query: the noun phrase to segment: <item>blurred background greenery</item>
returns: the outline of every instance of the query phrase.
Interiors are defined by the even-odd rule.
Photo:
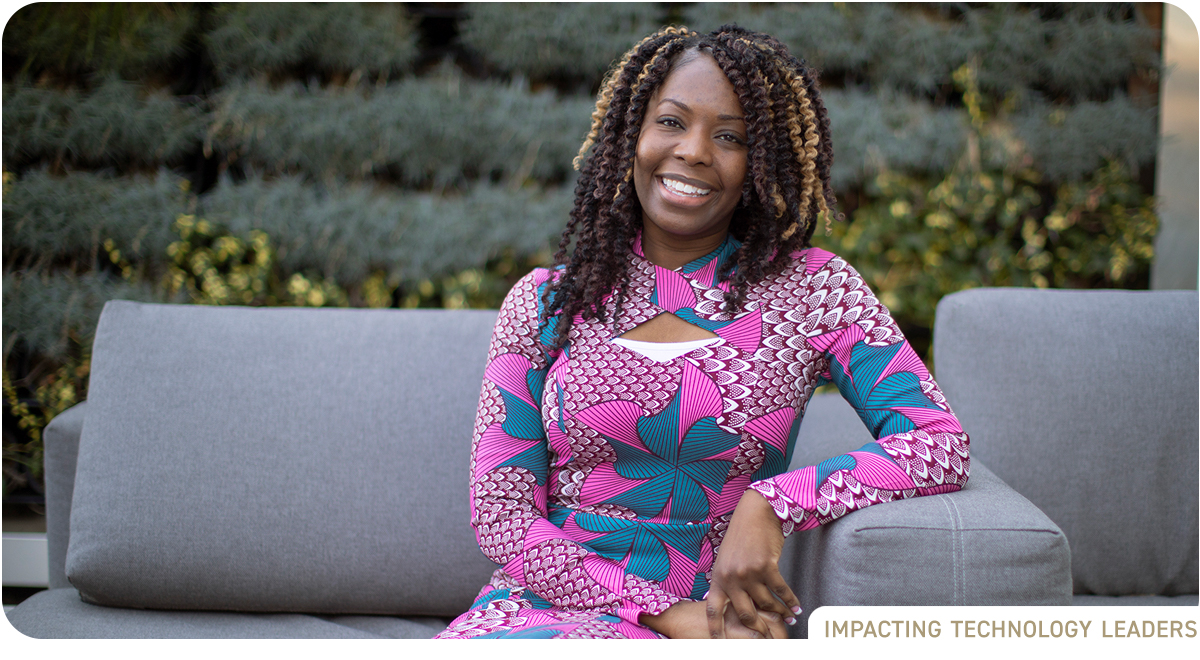
[[[1157,221],[1153,200],[1162,5],[1150,4],[524,4],[52,4],[23,6],[6,25],[3,40],[3,427],[5,502],[37,501],[41,490],[41,431],[50,418],[85,398],[91,343],[100,309],[109,298],[201,304],[387,307],[496,307],[513,280],[547,259],[573,202],[572,158],[587,129],[593,97],[607,66],[641,37],[668,22],[708,31],[728,21],[771,32],[821,71],[836,153],[833,181],[846,219],[813,241],[856,264],[926,357],[936,302],[946,293],[977,286],[1147,288]]]

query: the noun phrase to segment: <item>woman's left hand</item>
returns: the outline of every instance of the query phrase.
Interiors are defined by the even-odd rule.
[[[778,566],[784,540],[780,523],[769,503],[756,491],[748,489],[738,503],[718,552],[708,596],[706,612],[710,636],[714,638],[725,638],[726,609],[733,609],[743,625],[766,638],[774,637],[770,628],[758,611],[778,613],[782,619],[791,623],[800,610],[800,603],[781,575]]]

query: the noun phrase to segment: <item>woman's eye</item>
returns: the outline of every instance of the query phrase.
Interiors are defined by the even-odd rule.
[[[667,117],[659,120],[659,123],[664,126],[675,128],[681,128],[682,124],[677,120],[673,118]]]
[[[744,140],[740,137],[734,134],[722,134],[717,138],[720,139],[738,144],[744,144]]]

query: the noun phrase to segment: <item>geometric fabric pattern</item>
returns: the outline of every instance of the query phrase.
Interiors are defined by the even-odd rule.
[[[718,281],[719,269],[740,245],[731,236],[712,253],[675,271],[655,266],[643,257],[639,236],[627,260],[630,288],[620,311],[608,296],[609,322],[575,320],[565,350],[550,348],[555,322],[540,328],[541,292],[554,274],[537,268],[512,287],[501,308],[490,347],[475,428],[470,470],[472,523],[482,551],[499,566],[469,611],[453,621],[439,638],[502,637],[654,638],[657,634],[637,621],[642,613],[657,614],[682,599],[703,599],[730,515],[747,488],[753,488],[770,502],[786,535],[816,527],[867,505],[960,489],[969,477],[969,440],[934,381],[887,311],[852,267],[829,252],[813,248],[790,254],[788,268],[751,288],[742,310],[734,316],[724,310],[725,282]],[[877,440],[856,450],[795,471],[787,471],[807,401],[816,387],[832,381]],[[664,312],[717,334],[718,340],[662,363],[610,341]]]

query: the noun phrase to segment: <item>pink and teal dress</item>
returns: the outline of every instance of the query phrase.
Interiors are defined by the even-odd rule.
[[[816,248],[796,252],[783,272],[751,288],[742,311],[732,316],[724,311],[725,285],[716,274],[739,244],[731,237],[714,252],[673,272],[648,262],[636,241],[628,259],[630,291],[614,322],[575,320],[565,350],[550,347],[555,325],[539,328],[540,295],[552,274],[538,268],[515,284],[502,306],[491,343],[475,426],[470,472],[472,521],[482,552],[499,566],[468,612],[456,618],[438,638],[552,637],[567,638],[653,638],[659,635],[639,623],[640,613],[656,614],[682,599],[702,599],[708,591],[711,569],[735,505],[749,487],[771,502],[785,535],[816,527],[860,508],[897,499],[959,490],[969,478],[969,440],[930,374],[860,275],[841,258]],[[809,467],[788,471],[805,406],[815,388],[832,381],[877,440]],[[715,333],[717,341],[662,362],[611,340],[665,312]]]

